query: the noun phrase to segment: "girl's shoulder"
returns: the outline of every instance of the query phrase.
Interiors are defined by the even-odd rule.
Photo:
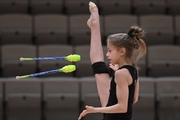
[[[129,77],[130,73],[129,75],[129,70],[125,68],[121,68],[123,69],[117,69],[119,70],[115,71],[115,78],[120,78],[118,77],[123,78]]]
[[[116,83],[123,82],[123,81],[128,83],[129,86],[132,82],[132,74],[131,76],[132,72],[133,71],[137,69],[133,66],[130,65],[126,65],[121,67],[116,71],[115,72],[115,81]]]

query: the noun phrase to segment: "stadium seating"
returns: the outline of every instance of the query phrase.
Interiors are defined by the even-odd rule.
[[[63,4],[64,4],[63,0],[47,0],[49,1],[45,0],[29,0],[31,1],[30,3],[31,13],[34,14],[56,14],[54,13],[59,14],[63,14],[64,10],[63,12],[64,9]]]
[[[89,18],[89,15],[71,15],[69,18],[70,24],[69,22],[70,30],[71,44],[74,45],[76,45],[89,44],[90,38],[90,30],[87,25],[86,23]]]
[[[180,45],[180,15],[176,15],[175,18],[175,24],[174,22],[175,26],[175,30],[176,40],[176,44],[179,45]]]
[[[23,120],[39,120],[41,117],[41,84],[39,80],[33,79],[32,78],[25,81],[18,81],[14,79],[16,78],[12,78],[10,79],[6,79],[5,86],[5,94],[6,98],[5,99],[7,104],[6,105],[6,111],[8,118],[8,120],[20,119]]]
[[[65,11],[67,12],[64,12],[68,15],[79,14],[89,14],[89,8],[88,3],[89,5],[89,0],[65,0],[65,4],[64,2],[65,6]],[[92,2],[97,3],[97,0],[92,0]]]
[[[62,79],[57,78],[45,79],[43,81],[43,91],[44,95],[43,100],[45,102],[44,111],[45,115],[47,120],[66,120],[77,119],[79,114],[79,80],[78,80],[75,78],[69,77],[71,78],[65,77],[67,78],[60,78]]]
[[[77,69],[76,73],[76,77],[77,77],[92,76],[93,74],[93,73],[90,60],[89,54],[90,46],[88,45],[78,45],[80,46],[76,46],[74,50],[76,51],[74,52],[81,55],[81,61],[76,63]]]
[[[149,74],[149,76],[155,77],[170,76],[179,76],[180,74],[180,58],[177,51],[180,51],[180,47],[179,46],[167,45],[158,45],[154,46],[148,47],[148,65],[150,69]]]
[[[97,90],[95,78],[94,78],[89,55],[91,33],[87,24],[90,14],[88,4],[90,0],[0,0],[0,120],[70,120],[77,119],[79,114],[84,109],[85,105],[101,106]],[[129,29],[133,24],[142,27],[145,31],[145,35],[143,38],[147,46],[147,54],[138,61],[140,79],[139,80],[140,84],[139,95],[139,99],[137,103],[133,105],[133,120],[180,120],[180,90],[179,86],[180,80],[180,59],[179,55],[180,47],[180,0],[91,0],[98,5],[100,15],[101,33],[105,62],[108,66],[109,63],[106,56],[107,49],[106,44],[107,37],[111,34],[123,32],[127,33]],[[23,75],[55,69],[59,69],[68,64],[75,64],[77,69],[75,72],[66,74],[64,73],[58,73],[39,77],[16,80],[14,76]],[[66,56],[74,53],[81,55],[81,61],[74,63],[67,61],[19,61],[19,57],[43,57]],[[85,120],[101,120],[104,114],[89,114],[82,119]],[[114,73],[110,68],[110,76]]]
[[[5,14],[18,13],[22,13],[27,14],[29,11],[29,0],[1,0],[0,3],[0,14]]]
[[[161,44],[162,45],[168,45],[166,44],[173,45],[174,43],[174,37],[175,33],[174,35],[173,24],[173,18],[172,16],[162,15],[143,15],[141,16],[140,17],[140,26],[145,29],[146,34],[147,33],[145,37],[145,41],[148,46],[153,45]]]
[[[103,15],[116,14],[131,14],[131,10],[132,6],[131,4],[131,0],[110,0],[112,1],[106,0],[99,0],[100,13]]]
[[[137,27],[138,23],[138,19],[137,16],[131,15],[124,15],[119,14],[115,15],[108,15],[104,16],[104,26],[105,36],[109,36],[111,34],[123,32],[123,33],[127,33],[132,25],[136,25]],[[127,24],[124,24],[125,23]]]
[[[70,15],[69,18],[69,25],[70,39],[71,45],[75,46],[78,45],[89,45],[90,43],[90,30],[88,26],[87,25],[87,20],[89,19],[89,15],[87,14],[83,15],[83,14],[79,15]],[[101,31],[102,37],[103,35],[103,27],[102,25],[104,24],[101,24]],[[103,21],[101,17],[100,18],[101,23],[103,22],[101,21]]]
[[[55,14],[41,14],[39,15],[35,15],[34,20],[35,43],[38,45],[45,44],[67,44],[68,42],[67,37],[68,39],[68,31],[67,16],[63,15]]]
[[[4,92],[3,87],[3,81],[0,81],[0,120],[2,120],[3,116],[3,90]]]
[[[32,44],[32,27],[33,25],[32,16],[27,14],[2,14],[4,15],[0,15],[0,28],[1,40],[1,44],[16,44],[21,43],[28,44]]]
[[[133,0],[134,13],[138,15],[149,14],[165,14],[166,12],[166,6],[167,8],[166,3],[166,1],[164,0]]]
[[[179,109],[180,103],[180,88],[179,90],[180,78],[178,77],[162,77],[157,79],[157,100],[159,101],[158,110],[160,120],[178,120],[180,117],[180,113],[179,115],[180,107]],[[170,111],[172,112],[167,112]]]
[[[168,14],[175,15],[176,15],[180,14],[179,8],[180,4],[180,1],[178,0],[167,0],[167,2]]]
[[[36,66],[37,68],[36,61],[27,61],[21,62],[20,59],[22,57],[36,57],[36,47],[34,45],[22,44],[10,44],[8,45],[3,45],[2,48],[2,65],[3,69],[2,74],[3,77],[11,77],[19,75],[24,75],[34,73],[36,72]]]

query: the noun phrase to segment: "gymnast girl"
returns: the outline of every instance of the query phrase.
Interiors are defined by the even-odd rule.
[[[108,67],[105,64],[104,60],[101,40],[100,29],[99,17],[98,10],[97,6],[91,1],[89,4],[90,13],[90,17],[87,23],[91,31],[90,54],[90,58],[92,65],[93,70],[96,81],[98,92],[102,107],[95,107],[86,105],[85,108],[79,116],[78,120],[79,120],[86,115],[92,113],[103,113],[103,120],[131,120],[132,116],[132,105],[138,101],[139,83],[138,78],[138,74],[137,63],[140,57],[146,54],[146,46],[145,42],[141,39],[144,35],[144,31],[140,28],[136,26],[131,27],[128,33],[119,33],[111,35],[107,38],[107,47],[108,51],[107,51],[106,55],[110,63],[110,68],[114,70],[114,74],[110,80]]]

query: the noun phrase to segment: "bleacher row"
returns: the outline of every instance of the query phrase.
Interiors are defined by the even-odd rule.
[[[0,29],[1,37],[0,39],[1,45],[8,44],[16,44],[21,43],[38,45],[47,44],[68,44],[73,46],[78,45],[89,44],[90,36],[90,30],[86,23],[89,17],[89,14],[71,15],[49,14],[32,15],[24,14],[2,14],[0,17]],[[173,16],[171,15],[143,15],[139,16],[126,14],[127,15],[117,14],[115,15],[104,15],[100,16],[101,26],[101,31],[103,44],[105,44],[107,36],[114,33],[125,32],[127,33],[132,25],[137,25],[145,29],[146,35],[144,39],[147,45],[167,44],[176,45],[180,44],[179,40],[180,36],[180,15]]]
[[[38,72],[46,71],[54,69],[59,69],[65,66],[65,65],[74,64],[76,65],[76,71],[72,73],[58,73],[47,75],[41,76],[44,77],[55,77],[59,76],[60,77],[64,76],[75,77],[84,77],[93,76],[93,74],[90,60],[89,56],[89,52],[90,48],[89,45],[80,45],[73,47],[70,45],[42,45],[38,46],[25,44],[12,44],[8,45],[3,45],[1,49],[2,57],[2,67],[1,71],[2,73],[2,77],[14,77],[16,76],[30,74]],[[168,45],[152,45],[154,46],[149,46],[148,49],[147,55],[140,59],[139,63],[140,71],[140,76],[152,77],[175,76],[180,76],[180,55],[179,57],[180,46]],[[28,58],[43,57],[62,56],[66,56],[72,54],[74,54],[73,53],[81,55],[81,60],[75,63],[72,63],[68,61],[63,60],[47,61],[49,60],[43,61],[20,61],[21,56],[22,57]],[[107,49],[106,46],[103,46],[103,50],[106,54]],[[108,60],[104,59],[108,67]],[[106,58],[105,54],[104,54],[105,59]]]
[[[68,14],[85,14],[89,13],[88,8],[88,6],[89,0],[1,0],[0,3],[0,12],[1,14],[6,13],[19,13],[38,14],[49,13]],[[179,8],[180,3],[179,0],[114,0],[108,1],[110,0],[90,0],[94,2],[98,5],[101,14],[150,14],[154,13],[159,14],[171,14],[175,15],[180,13]]]
[[[42,119],[51,120],[76,120],[79,114],[84,108],[85,105],[100,106],[100,101],[97,92],[96,82],[94,77],[85,77],[81,78],[67,77],[55,77],[51,78],[46,78],[42,79],[38,78],[30,78],[22,80],[15,80],[15,78],[7,78],[9,79],[1,78],[0,81],[0,102],[4,103],[0,105],[0,120],[5,117],[9,120],[16,120],[14,119],[23,120],[38,120]],[[137,104],[133,105],[133,120],[155,120],[155,118],[158,120],[179,120],[180,116],[179,112],[180,100],[179,102],[180,92],[179,86],[180,82],[180,77],[162,77],[158,78],[146,77],[140,77],[140,87],[139,100]],[[102,118],[102,114],[94,114],[88,115],[82,120],[99,120]]]

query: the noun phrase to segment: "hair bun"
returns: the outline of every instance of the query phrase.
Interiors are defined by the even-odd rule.
[[[140,28],[136,26],[132,26],[129,31],[128,34],[128,36],[135,38],[138,40],[142,38],[144,36],[144,32],[143,29]]]
[[[132,26],[129,31],[128,34],[128,36],[132,38],[132,42],[135,49],[139,49],[140,45],[141,47],[141,42],[139,42],[143,39],[141,39],[144,35],[144,31],[140,28],[136,26]]]

